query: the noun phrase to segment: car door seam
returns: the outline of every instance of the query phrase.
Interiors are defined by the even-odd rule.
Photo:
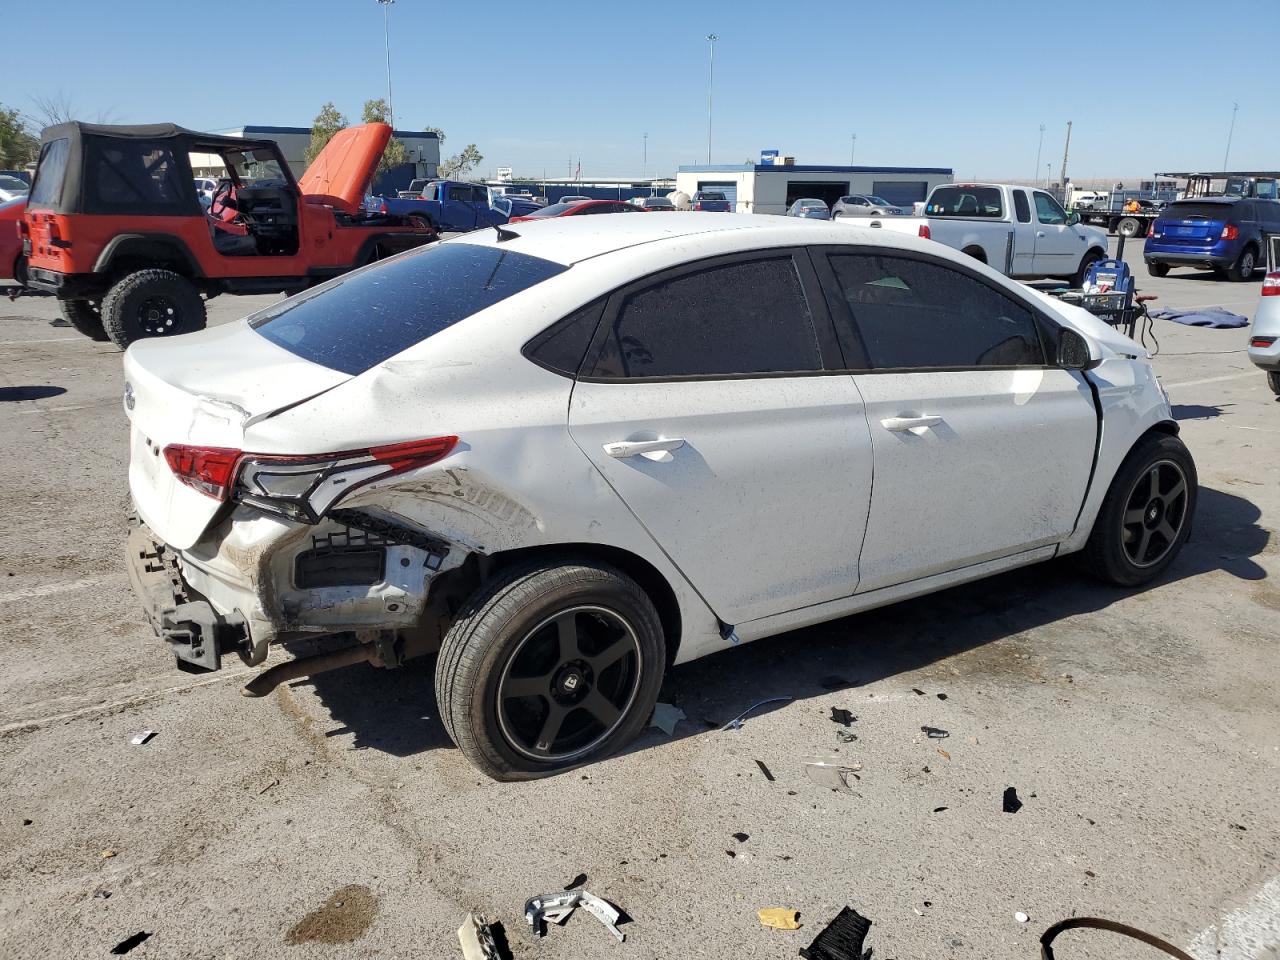
[[[1092,488],[1099,462],[1102,439],[1103,425],[1103,411],[1099,392],[1096,384],[1086,371],[1080,371],[1080,375],[1089,387],[1093,400],[1096,422],[1095,439],[1093,457],[1088,480],[1086,485],[1072,530],[1072,536],[1077,531]]]

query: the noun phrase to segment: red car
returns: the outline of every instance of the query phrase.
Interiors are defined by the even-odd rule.
[[[27,202],[23,197],[0,203],[0,280],[17,280],[23,283],[25,272],[25,262],[22,255],[22,245],[18,225],[22,221]]]
[[[586,200],[566,203],[562,202],[550,205],[530,214],[511,218],[508,222],[513,223],[539,219],[581,215],[642,212],[639,208],[627,202],[611,200]]]

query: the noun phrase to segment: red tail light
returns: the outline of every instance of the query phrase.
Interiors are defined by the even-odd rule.
[[[385,199],[380,202],[378,210],[379,214],[389,214],[389,209]]]
[[[1148,229],[1145,236],[1149,238],[1154,236],[1155,228],[1155,222],[1154,220],[1148,225]]]
[[[1233,240],[1237,239],[1239,232],[1237,227],[1233,225],[1225,225],[1220,235],[1220,238],[1226,240]]]
[[[1266,348],[1272,346],[1276,341],[1277,337],[1253,337],[1250,342],[1250,347],[1257,348]]]
[[[1276,271],[1267,274],[1263,282],[1261,296],[1280,296],[1280,271]]]
[[[931,239],[931,232],[928,224],[920,224],[918,232],[918,236],[927,239]]]
[[[172,472],[179,481],[218,501],[226,500],[234,478],[241,451],[227,448],[189,446],[182,444],[170,444],[163,449],[164,456]]]

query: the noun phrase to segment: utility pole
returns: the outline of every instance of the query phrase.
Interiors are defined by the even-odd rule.
[[[387,90],[388,123],[394,130],[394,114],[392,102],[391,67],[389,37],[389,22],[388,18],[389,8],[396,0],[375,0],[384,9],[384,37],[386,56]]]
[[[851,135],[851,154],[850,165],[854,165],[854,159],[856,152],[856,141],[857,137],[855,133]]]
[[[1228,164],[1231,145],[1236,117],[1238,110],[1238,102],[1234,102],[1230,127],[1226,145],[1226,150],[1224,155],[1223,170],[1224,172],[1228,170]]]
[[[1064,147],[1064,152],[1061,176],[1061,185],[1064,192],[1064,207],[1068,199],[1065,194],[1067,181],[1067,163],[1072,125],[1072,121],[1067,121],[1066,141]]]
[[[642,180],[647,178],[647,132],[643,134],[644,150],[642,164]]]
[[[711,165],[712,125],[712,101],[714,74],[714,52],[715,44],[719,37],[713,33],[709,33],[705,38],[709,43],[710,56],[709,62],[708,109],[707,161],[707,165]]]
[[[1038,172],[1041,158],[1044,132],[1046,128],[1043,122],[1039,126],[1039,141],[1037,151],[1037,157],[1035,167],[1034,180],[1038,181]]]

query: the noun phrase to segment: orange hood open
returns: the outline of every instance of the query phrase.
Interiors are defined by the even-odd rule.
[[[357,214],[386,146],[392,136],[392,128],[384,123],[371,123],[339,130],[307,168],[299,181],[299,187],[305,199],[330,205],[351,214]]]

